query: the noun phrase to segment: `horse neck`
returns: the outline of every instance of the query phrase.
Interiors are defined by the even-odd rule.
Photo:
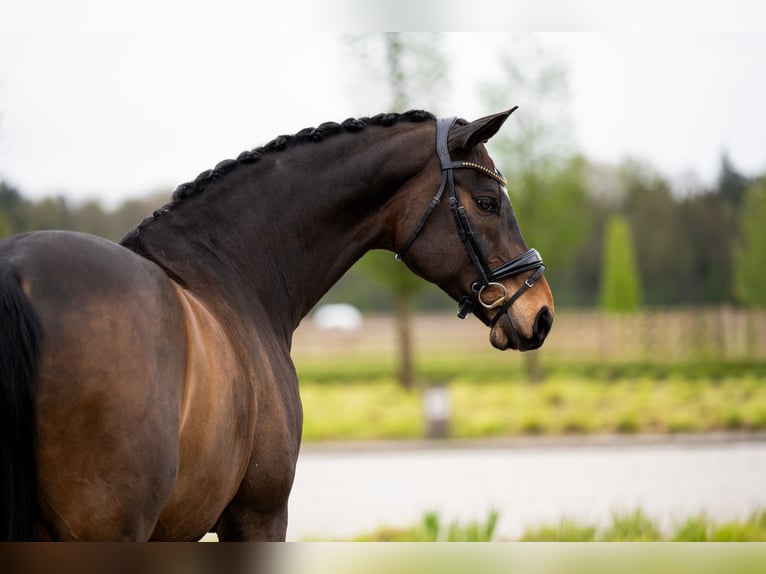
[[[304,144],[265,155],[257,163],[238,167],[203,192],[182,202],[141,230],[143,250],[175,278],[204,297],[225,302],[236,314],[260,312],[257,321],[269,321],[289,340],[300,321],[339,278],[370,248],[392,248],[392,230],[388,222],[394,220],[398,202],[393,200],[404,183],[423,170],[432,153],[429,144],[434,134],[423,125],[409,124],[386,128],[367,128],[363,133],[338,135],[319,144]]]

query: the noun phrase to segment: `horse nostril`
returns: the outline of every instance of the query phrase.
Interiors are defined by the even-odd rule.
[[[544,306],[539,312],[536,318],[533,329],[535,337],[541,342],[546,338],[551,329],[553,321],[553,317],[548,307]]]

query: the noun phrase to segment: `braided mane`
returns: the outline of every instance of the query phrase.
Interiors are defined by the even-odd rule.
[[[170,203],[154,213],[156,217],[168,211],[180,203],[203,192],[209,184],[219,179],[243,164],[253,163],[261,158],[264,154],[282,151],[289,147],[299,144],[320,142],[331,136],[347,132],[351,133],[361,131],[370,126],[391,126],[403,122],[421,122],[436,119],[431,113],[421,110],[411,110],[404,113],[389,113],[379,114],[371,117],[355,118],[349,118],[341,123],[329,122],[323,123],[317,127],[306,128],[293,135],[280,135],[265,145],[254,149],[242,152],[236,159],[227,159],[220,162],[212,169],[207,170],[199,174],[195,180],[179,185],[174,192]]]

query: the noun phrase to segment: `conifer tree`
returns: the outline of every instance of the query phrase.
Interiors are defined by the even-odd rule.
[[[743,209],[740,218],[740,229],[741,237],[735,260],[735,294],[740,302],[751,307],[766,307],[766,179],[762,179],[750,188],[745,195]]]
[[[638,311],[641,304],[641,289],[634,248],[628,221],[623,215],[613,215],[608,219],[605,233],[600,294],[599,301],[601,309],[607,312],[621,313]]]

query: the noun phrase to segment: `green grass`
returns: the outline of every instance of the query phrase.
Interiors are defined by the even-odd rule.
[[[570,373],[560,365],[550,369],[544,382],[532,384],[524,382],[524,376],[514,371],[502,372],[491,363],[477,367],[466,361],[459,367],[460,358],[453,358],[449,365],[442,365],[441,377],[430,379],[448,383],[452,398],[451,437],[464,439],[518,436],[557,435],[669,433],[690,433],[720,431],[766,431],[766,376],[760,366],[738,364],[727,371],[719,365],[707,367],[715,376],[703,377],[703,367],[679,366],[660,373],[653,367],[645,369],[636,367],[617,377],[614,370],[597,376],[598,366],[572,368]],[[327,361],[309,366],[298,364],[305,418],[304,441],[343,440],[404,439],[422,438],[425,432],[420,392],[401,389],[382,360],[342,365]],[[331,378],[332,371],[339,373],[336,379]]]
[[[642,509],[638,508],[636,510],[625,513],[617,513],[613,514],[611,523],[599,538],[603,541],[628,542],[649,542],[662,540],[662,536],[659,528],[654,520],[646,515]]]
[[[646,378],[660,380],[674,378],[700,382],[713,382],[728,378],[752,377],[766,379],[766,363],[757,361],[694,361],[677,363],[664,361],[650,362],[610,361],[603,362],[585,361],[546,361],[543,356],[541,367],[545,376],[552,378],[570,376],[601,381]],[[490,350],[485,352],[432,352],[419,354],[416,359],[416,369],[418,377],[423,380],[442,381],[467,380],[477,384],[501,380],[521,382],[527,379],[524,355],[497,352]],[[345,355],[328,358],[315,356],[294,358],[301,380],[309,380],[315,383],[370,382],[393,378],[396,371],[396,364],[393,357],[386,355]]]
[[[484,520],[463,522],[455,521],[445,524],[437,512],[427,512],[420,523],[408,528],[401,528],[383,527],[369,534],[361,534],[352,541],[369,542],[378,542],[382,541],[395,542],[488,542],[493,540],[499,515],[494,509]]]
[[[578,521],[570,518],[565,518],[554,524],[547,524],[539,526],[526,530],[520,541],[531,542],[592,542],[596,540],[597,527],[595,525]]]
[[[594,524],[566,517],[557,523],[539,525],[527,529],[518,541],[528,542],[658,542],[662,541],[685,542],[730,541],[735,542],[766,542],[766,510],[757,511],[742,520],[716,522],[702,513],[675,524],[667,533],[662,531],[657,520],[648,516],[641,508],[630,511],[613,514],[609,523],[600,528]],[[419,523],[405,528],[382,527],[372,532],[361,534],[352,540],[359,541],[430,542],[471,541],[494,541],[499,539],[495,535],[499,514],[492,510],[484,520],[463,522],[454,521],[445,526],[437,512],[427,512]]]
[[[323,384],[301,383],[301,394],[304,411],[303,441],[398,439],[422,437],[425,431],[418,394],[401,390],[392,380],[381,380],[374,383]]]

